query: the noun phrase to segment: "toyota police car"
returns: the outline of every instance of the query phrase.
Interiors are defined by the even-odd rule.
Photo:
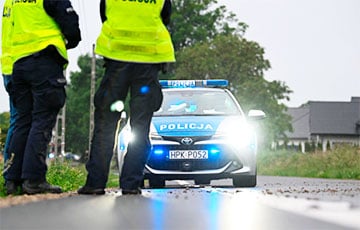
[[[262,119],[266,115],[260,110],[251,110],[246,116],[235,98],[227,88],[228,80],[161,80],[164,98],[161,108],[154,114],[149,134],[152,146],[151,152],[144,170],[145,179],[149,180],[150,187],[157,188],[165,187],[165,180],[194,180],[196,184],[210,184],[211,180],[216,179],[231,178],[235,187],[252,187],[256,185],[256,179],[257,175],[256,166],[257,138],[247,119]],[[137,136],[132,136],[129,124],[127,124],[119,134],[118,151],[118,160],[120,172],[124,156],[127,150],[127,144]]]

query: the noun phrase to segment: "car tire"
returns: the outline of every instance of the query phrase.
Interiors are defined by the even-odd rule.
[[[237,176],[233,177],[233,183],[234,187],[255,187],[257,182],[257,178],[256,175],[244,175],[242,176]]]
[[[165,186],[165,180],[163,179],[156,179],[152,178],[154,179],[149,179],[149,184],[150,188],[164,188]]]
[[[199,178],[194,180],[196,186],[197,185],[208,185],[212,182],[211,181],[210,179]]]

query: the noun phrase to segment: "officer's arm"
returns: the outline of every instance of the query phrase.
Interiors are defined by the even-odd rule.
[[[170,22],[170,18],[172,10],[171,1],[169,0],[165,0],[165,2],[163,8],[161,12],[162,22],[163,20],[164,25],[168,25]]]
[[[44,8],[47,13],[54,19],[59,26],[61,30],[67,41],[66,46],[67,49],[75,48],[81,40],[81,36],[79,26],[79,18],[77,14],[73,8],[69,0],[44,0]]]
[[[101,0],[100,3],[100,13],[101,21],[104,23],[107,19],[105,11],[105,0]]]

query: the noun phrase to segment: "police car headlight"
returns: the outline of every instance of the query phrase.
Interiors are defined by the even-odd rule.
[[[228,120],[230,121],[226,121],[219,125],[218,129],[216,133],[213,137],[213,138],[217,139],[221,139],[223,140],[234,148],[239,149],[249,148],[254,149],[256,144],[256,136],[254,130],[249,124],[244,121],[240,120],[241,121],[235,120]]]

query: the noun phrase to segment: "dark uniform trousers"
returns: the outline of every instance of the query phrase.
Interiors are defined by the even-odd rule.
[[[47,150],[51,137],[53,128],[56,122],[56,118],[59,111],[63,106],[66,98],[65,90],[66,80],[63,73],[62,65],[52,55],[45,52],[39,52],[30,56],[18,60],[14,65],[12,79],[12,94],[14,101],[14,105],[18,113],[17,120],[11,142],[9,148],[9,153],[14,153],[15,155],[13,164],[8,171],[6,176],[8,180],[14,180],[27,179],[41,181],[45,180],[47,168],[46,162]]]
[[[119,99],[124,102],[129,91],[130,91],[130,119],[131,129],[135,139],[129,144],[120,179],[120,187],[124,189],[135,189],[139,187],[143,179],[143,170],[150,151],[149,131],[151,119],[154,111],[158,110],[162,102],[162,96],[161,87],[158,81],[158,73],[160,69],[160,64],[151,64],[129,63],[105,59],[105,74],[94,98],[95,112],[95,124],[89,159],[86,165],[88,173],[86,185],[93,188],[105,188],[107,183],[110,164],[112,158],[113,152],[114,141],[117,123],[120,117],[120,112],[110,112],[110,105]]]

